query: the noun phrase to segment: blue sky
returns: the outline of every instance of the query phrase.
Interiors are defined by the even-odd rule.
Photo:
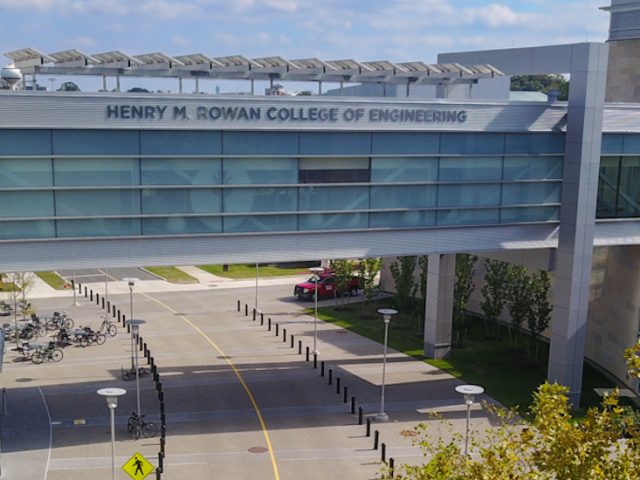
[[[350,58],[361,60],[423,61],[434,64],[438,52],[501,48],[546,44],[606,40],[609,15],[599,10],[608,0],[267,0],[0,0],[0,54],[27,46],[48,53],[75,48],[90,54],[119,49],[132,55],[160,51],[172,55],[203,52],[211,57],[240,54],[251,58],[278,55],[288,58],[316,57],[328,60]]]

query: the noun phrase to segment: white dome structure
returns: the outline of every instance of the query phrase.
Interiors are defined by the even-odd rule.
[[[6,82],[11,90],[15,90],[17,86],[22,80],[22,74],[20,70],[16,68],[14,64],[10,64],[0,70],[0,78]]]

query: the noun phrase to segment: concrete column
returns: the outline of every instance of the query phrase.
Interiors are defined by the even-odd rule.
[[[563,179],[554,297],[555,302],[551,327],[551,344],[547,379],[570,387],[570,400],[575,407],[579,406],[581,387],[593,251],[593,244],[601,143],[601,134],[606,76],[608,48],[606,44],[580,44],[573,47]]]
[[[429,358],[439,359],[445,357],[451,350],[452,327],[453,296],[455,277],[455,254],[442,255],[433,254],[428,257],[428,267],[424,332],[424,355]]]

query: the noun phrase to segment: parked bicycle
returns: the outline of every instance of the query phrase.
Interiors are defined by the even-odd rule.
[[[128,419],[127,426],[127,430],[136,440],[143,436],[146,438],[154,437],[157,433],[157,427],[155,423],[145,421],[145,415],[139,415],[134,411]]]
[[[98,333],[105,334],[106,336],[107,332],[110,336],[115,337],[117,334],[117,328],[116,324],[111,321],[108,316],[109,315],[106,315],[103,321],[99,330],[98,329]]]
[[[62,360],[63,356],[62,350],[56,348],[56,342],[49,342],[48,346],[43,348],[37,349],[31,356],[31,361],[35,364],[41,364],[46,361],[50,360],[54,362],[58,362]]]
[[[83,347],[86,347],[95,343],[96,344],[101,345],[106,342],[106,336],[103,334],[95,331],[89,327],[82,327],[75,330],[74,335],[74,341],[78,343]]]
[[[63,312],[54,312],[52,317],[47,321],[46,326],[47,330],[51,331],[58,330],[62,328],[71,329],[74,325],[74,321]]]

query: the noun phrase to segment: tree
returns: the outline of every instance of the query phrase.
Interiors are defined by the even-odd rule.
[[[510,265],[508,272],[508,294],[507,305],[511,320],[515,330],[515,339],[514,346],[518,349],[522,324],[531,316],[533,300],[531,288],[531,280],[525,267],[520,265]]]
[[[394,281],[396,293],[396,300],[398,309],[407,312],[412,310],[413,302],[417,287],[414,277],[414,273],[417,261],[417,257],[413,256],[398,257],[397,260],[390,264],[390,271]]]
[[[486,271],[485,278],[485,284],[481,290],[482,298],[481,307],[485,316],[485,328],[487,335],[490,335],[489,327],[487,322],[492,321],[496,323],[496,337],[498,336],[499,330],[498,318],[502,314],[507,298],[508,264],[504,261],[489,259],[485,259],[484,263]]]
[[[527,322],[531,335],[531,339],[529,351],[529,357],[530,361],[537,363],[539,359],[539,347],[541,334],[549,327],[553,307],[549,300],[550,278],[548,272],[544,271],[540,271],[532,274],[530,283],[531,307],[527,316]]]
[[[347,294],[349,285],[353,276],[354,263],[352,260],[342,259],[330,260],[330,266],[335,274],[335,286],[334,293],[341,292],[339,296],[342,305],[344,306],[344,299]]]
[[[539,91],[547,94],[553,91],[559,92],[558,100],[564,101],[568,100],[569,83],[563,75],[516,75],[511,77],[511,91]]]
[[[419,308],[416,309],[419,314],[417,324],[417,334],[422,337],[424,333],[424,320],[426,312],[426,295],[428,271],[428,255],[422,255],[417,257],[417,261],[419,269],[419,284],[418,288]]]
[[[366,258],[361,263],[361,275],[364,293],[367,300],[366,305],[367,310],[370,310],[370,306],[375,295],[377,288],[376,279],[380,271],[381,265],[381,258]]]
[[[479,480],[492,479],[537,480],[630,480],[637,477],[637,471],[640,460],[640,435],[637,429],[631,429],[623,422],[623,410],[618,403],[617,392],[605,397],[600,407],[588,409],[585,421],[577,422],[572,418],[567,394],[569,389],[562,385],[545,383],[537,389],[530,411],[532,418],[531,422],[517,419],[513,412],[493,407],[488,407],[499,419],[500,425],[479,435],[471,433],[471,453],[468,457],[461,452],[462,435],[456,432],[449,438],[428,436],[429,428],[424,422],[416,427],[417,442],[428,461],[421,465],[403,465],[396,469],[393,478],[423,480]],[[387,469],[384,478],[391,478]],[[621,439],[626,432],[629,439]]]
[[[477,260],[477,256],[468,254],[456,254],[455,279],[453,298],[453,316],[452,320],[453,326],[453,344],[459,347],[463,346],[465,329],[466,312],[469,298],[475,287],[473,282],[473,278],[475,271],[475,264]]]

